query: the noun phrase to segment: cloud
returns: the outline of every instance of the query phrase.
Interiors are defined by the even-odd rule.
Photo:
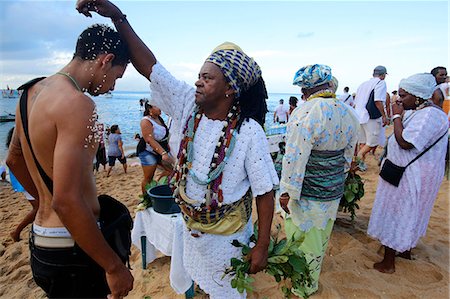
[[[312,37],[316,34],[313,32],[301,32],[297,34],[297,38],[301,38],[299,39]]]

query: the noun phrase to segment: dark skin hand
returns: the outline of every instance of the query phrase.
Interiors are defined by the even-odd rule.
[[[402,149],[412,149],[413,145],[410,143],[404,140],[402,135],[403,131],[403,127],[402,118],[397,118],[393,120],[394,126],[394,135],[396,139],[396,140]],[[396,101],[392,106],[392,111],[393,115],[398,114],[403,115],[404,111],[404,109],[403,105],[401,101]]]
[[[289,211],[288,205],[290,198],[289,194],[288,193],[284,193],[280,195],[279,201],[281,206],[284,211],[288,214],[290,214],[290,209]]]

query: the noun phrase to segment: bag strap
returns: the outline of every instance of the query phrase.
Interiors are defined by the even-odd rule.
[[[351,95],[349,93],[348,97],[344,100],[344,103],[346,103],[346,102],[350,97]]]
[[[31,152],[35,162],[37,168],[42,178],[50,193],[53,194],[53,182],[51,178],[47,175],[41,166],[36,157],[32,147],[29,135],[28,124],[28,89],[36,83],[46,78],[41,76],[41,78],[37,78],[30,81],[19,87],[18,90],[23,90],[20,100],[20,111],[22,124],[25,135]]]
[[[418,159],[428,151],[435,145],[445,136],[449,133],[446,131],[443,135],[438,138],[435,142],[423,151],[415,158],[406,165],[405,168],[407,167]]]

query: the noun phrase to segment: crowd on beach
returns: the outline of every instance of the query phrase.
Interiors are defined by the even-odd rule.
[[[449,117],[442,109],[449,94],[447,68],[439,66],[428,72],[414,74],[400,81],[396,90],[389,94],[386,86],[387,68],[380,65],[371,70],[372,77],[361,84],[353,95],[347,86],[341,96],[336,97],[339,82],[328,65],[312,64],[301,67],[294,75],[293,84],[301,89],[302,98],[290,97],[288,109],[282,99],[274,114],[274,122],[286,125],[286,134],[281,155],[277,155],[275,168],[263,127],[267,110],[267,91],[259,64],[234,43],[226,42],[216,47],[205,60],[194,87],[175,78],[160,62],[134,31],[123,12],[108,0],[78,0],[77,10],[88,17],[93,12],[111,19],[116,29],[98,23],[83,31],[77,41],[74,58],[54,75],[29,81],[19,88],[23,92],[17,110],[16,126],[9,136],[7,163],[11,177],[17,178],[17,192],[26,192],[33,209],[10,236],[19,242],[21,230],[32,222],[29,241],[33,278],[49,298],[123,298],[132,290],[134,279],[126,264],[129,257],[130,212],[118,199],[97,197],[94,173],[103,165],[109,177],[117,159],[127,173],[127,163],[119,125],[104,128],[99,122],[94,103],[86,93],[94,96],[112,91],[130,62],[143,77],[149,80],[153,98],[140,102],[143,112],[136,150],[142,169],[141,191],[144,198],[148,196],[146,187],[152,180],[158,167],[166,177],[183,216],[183,266],[193,281],[212,298],[246,298],[246,293],[232,285],[232,277],[225,276],[220,284],[213,279],[214,273],[223,273],[233,260],[242,258],[242,249],[232,244],[249,244],[253,234],[252,203],[257,202],[257,236],[246,254],[247,275],[268,269],[272,221],[277,200],[283,211],[285,233],[296,255],[292,259],[304,258],[308,266],[308,283],[301,288],[292,287],[289,292],[302,298],[317,292],[322,264],[335,221],[347,176],[366,169],[367,154],[383,146],[378,185],[367,233],[384,245],[384,258],[372,266],[382,273],[394,273],[396,257],[409,259],[419,239],[425,235],[435,199],[444,176],[448,141]],[[169,127],[161,117],[162,111],[171,118]],[[393,134],[385,138],[385,126],[392,126]],[[293,261],[291,267],[295,273],[298,265]],[[108,139],[106,152],[105,132]]]

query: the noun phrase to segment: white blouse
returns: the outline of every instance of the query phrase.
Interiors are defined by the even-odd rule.
[[[269,152],[267,139],[261,126],[254,120],[245,121],[236,137],[236,145],[224,168],[222,184],[225,205],[239,200],[250,187],[254,196],[262,195],[272,190],[274,186],[280,184]],[[170,129],[170,140],[172,155],[177,156],[180,142],[183,137],[183,130],[187,120],[194,110],[195,104],[195,88],[175,78],[160,64],[156,63],[153,67],[150,77],[151,82],[150,86],[152,93],[152,102],[168,115],[172,117],[172,123]],[[208,119],[204,114],[194,136],[194,151],[192,169],[200,180],[206,180],[210,168],[210,164],[223,127],[223,121]],[[192,199],[197,200],[199,204],[205,202],[206,186],[195,183],[189,174],[187,180],[186,193]]]

